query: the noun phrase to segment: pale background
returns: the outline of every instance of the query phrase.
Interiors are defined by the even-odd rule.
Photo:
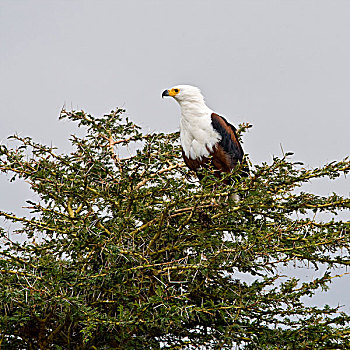
[[[177,84],[192,84],[201,88],[209,106],[236,125],[241,122],[249,122],[255,126],[244,136],[244,148],[254,163],[271,162],[272,155],[282,155],[282,150],[295,152],[294,159],[302,161],[309,167],[316,167],[334,160],[339,160],[350,154],[350,1],[330,0],[277,1],[251,0],[232,1],[176,0],[104,1],[70,0],[50,1],[0,0],[0,143],[8,144],[7,135],[18,133],[44,143],[57,145],[61,151],[70,151],[68,136],[77,131],[71,123],[57,121],[62,107],[84,110],[95,115],[107,113],[116,107],[124,107],[132,120],[141,125],[144,131],[167,132],[178,130],[179,120],[179,108],[174,101],[159,98],[164,89]],[[9,184],[6,178],[0,177],[0,209],[24,215],[25,200],[33,197],[26,184],[18,182]],[[336,305],[340,303],[350,310],[349,275],[336,280],[327,294],[319,293],[311,303]],[[349,196],[350,180],[343,178],[335,182],[315,181],[304,188],[326,196],[333,192]],[[316,272],[309,270],[291,269],[290,273],[305,278],[311,278]],[[350,219],[348,213],[341,213],[341,218]]]

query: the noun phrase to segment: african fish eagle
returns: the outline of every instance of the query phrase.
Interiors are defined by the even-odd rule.
[[[187,85],[179,85],[163,91],[162,96],[171,96],[178,102],[181,108],[180,133],[180,137],[182,149],[182,154],[185,162],[188,167],[196,172],[199,180],[204,176],[197,172],[200,168],[204,168],[211,164],[215,170],[214,175],[219,177],[222,172],[227,173],[231,172],[239,163],[242,163],[244,153],[237,136],[235,127],[229,123],[225,118],[213,112],[205,103],[204,98],[199,88]],[[242,170],[242,175],[247,175],[247,168]]]

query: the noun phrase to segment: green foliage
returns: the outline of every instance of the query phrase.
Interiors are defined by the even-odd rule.
[[[32,214],[22,218],[3,210],[1,217],[21,225],[18,231],[29,238],[21,243],[8,239],[5,230],[0,231],[3,243],[0,252],[0,313],[1,345],[7,349],[190,349],[203,345],[207,349],[241,348],[252,349],[349,349],[349,316],[336,308],[305,307],[303,296],[311,296],[321,288],[326,289],[332,278],[329,272],[332,267],[349,265],[349,222],[332,220],[321,222],[299,214],[326,212],[334,214],[339,210],[349,210],[350,200],[334,194],[326,198],[304,192],[296,193],[295,189],[312,178],[327,177],[332,180],[350,171],[349,160],[334,162],[317,169],[308,170],[284,157],[274,158],[272,164],[255,165],[248,178],[240,178],[238,169],[232,176],[232,186],[222,185],[208,172],[203,187],[191,175],[180,158],[178,134],[142,134],[139,127],[122,116],[122,109],[96,119],[82,112],[62,112],[61,117],[74,121],[86,129],[86,137],[71,136],[74,152],[70,154],[58,154],[55,148],[35,143],[31,138],[11,137],[21,144],[16,149],[0,146],[0,171],[27,182],[37,195],[38,201],[27,201]],[[307,283],[278,275],[277,267],[290,262],[309,263],[316,268],[326,263],[327,269],[324,275]],[[251,276],[250,284],[236,276],[238,272]],[[229,198],[232,193],[239,193],[242,199],[237,203]],[[240,131],[247,129],[250,125],[243,125]]]

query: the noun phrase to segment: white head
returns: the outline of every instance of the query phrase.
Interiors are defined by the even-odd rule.
[[[204,105],[204,98],[199,88],[193,86],[187,85],[178,85],[171,88],[163,91],[162,96],[162,97],[167,96],[173,97],[180,105],[187,102],[190,103],[203,103]]]

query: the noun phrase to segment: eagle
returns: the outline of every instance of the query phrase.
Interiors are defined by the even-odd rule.
[[[201,168],[206,168],[213,167],[215,176],[219,178],[225,173],[230,173],[237,166],[242,163],[243,159],[244,153],[236,132],[236,128],[232,125],[223,117],[216,113],[207,106],[199,88],[188,85],[179,85],[172,88],[164,90],[162,94],[162,98],[169,96],[174,98],[179,104],[181,108],[180,131],[180,138],[182,150],[182,155],[186,165],[197,174],[200,181],[203,177],[200,171]],[[246,164],[242,169],[241,176],[248,176]]]

